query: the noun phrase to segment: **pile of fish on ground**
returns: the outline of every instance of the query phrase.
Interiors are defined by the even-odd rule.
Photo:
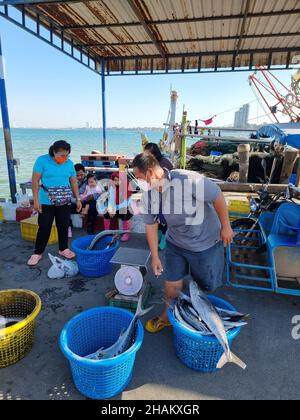
[[[224,350],[224,354],[216,367],[220,369],[228,363],[234,363],[243,369],[247,366],[230,351],[227,335],[227,333],[233,329],[242,327],[248,324],[244,321],[250,316],[224,309],[216,308],[208,298],[206,294],[202,292],[195,281],[190,281],[189,287],[190,291],[190,297],[180,292],[177,301],[172,308],[174,317],[177,322],[190,331],[201,334],[203,336],[214,336],[217,338]]]
[[[130,324],[125,332],[122,332],[119,338],[116,343],[111,346],[111,347],[106,349],[102,348],[98,350],[94,353],[86,356],[85,358],[91,360],[96,360],[96,361],[109,359],[114,358],[124,353],[131,348],[134,342],[136,336],[137,326],[137,322],[140,318],[144,316],[153,309],[153,306],[145,310],[142,309],[142,304],[143,296],[140,294],[137,310],[135,315]]]

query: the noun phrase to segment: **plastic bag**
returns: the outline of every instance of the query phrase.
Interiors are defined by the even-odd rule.
[[[48,254],[49,258],[52,263],[52,267],[49,269],[48,273],[48,277],[51,279],[57,279],[70,278],[75,276],[79,273],[79,269],[77,263],[73,261],[64,260],[60,258],[52,256],[51,254]]]
[[[18,207],[25,208],[30,208],[31,206],[30,199],[28,195],[29,194],[16,194],[16,198]]]

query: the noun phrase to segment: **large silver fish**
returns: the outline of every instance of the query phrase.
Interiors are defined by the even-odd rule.
[[[216,309],[219,315],[223,320],[232,322],[233,323],[239,323],[246,320],[251,316],[248,314],[242,314],[238,312],[216,307]],[[190,297],[183,293],[183,292],[179,291],[178,293],[178,297],[183,301],[185,301],[191,304],[192,306],[192,301]],[[239,326],[241,325],[237,325],[237,327]]]
[[[95,247],[100,240],[105,237],[110,236],[117,238],[122,236],[122,235],[127,233],[131,233],[131,231],[115,230],[110,230],[101,232],[97,235],[96,235],[87,249],[89,251],[93,251]]]
[[[133,339],[135,332],[138,319],[142,317],[152,310],[155,307],[153,306],[145,310],[142,309],[142,303],[143,297],[142,294],[139,298],[137,310],[135,315],[126,331],[121,333],[119,338],[116,343],[111,346],[110,348],[104,349],[103,348],[92,354],[84,357],[91,360],[103,360],[113,358],[119,356],[125,352],[129,349]]]
[[[194,328],[194,327],[184,320],[184,319],[181,314],[177,305],[175,305],[173,311],[174,316],[177,321],[183,326],[187,329],[193,332],[198,332],[198,330]]]
[[[191,307],[189,305],[186,301],[183,301],[178,303],[179,307],[179,311],[186,322],[198,331],[203,335],[211,335],[211,333],[201,319],[194,309]]]
[[[246,369],[246,364],[244,363],[236,356],[231,352],[228,341],[226,332],[224,327],[223,322],[220,317],[215,308],[208,298],[199,288],[195,281],[190,281],[190,294],[192,302],[194,308],[210,330],[220,343],[224,350],[224,353],[219,362],[216,368],[220,369],[224,367],[227,363],[233,363],[237,365],[242,369]]]

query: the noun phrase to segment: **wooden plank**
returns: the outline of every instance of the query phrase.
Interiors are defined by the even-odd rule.
[[[298,151],[296,150],[291,150],[287,149],[285,152],[285,156],[283,164],[283,166],[281,174],[280,183],[284,184],[285,183],[289,183],[290,179],[292,175],[293,171],[298,155]]]
[[[244,184],[234,183],[225,183],[221,181],[217,183],[223,192],[242,193],[252,193],[257,192],[262,189],[262,185],[260,184],[252,184],[248,183]],[[285,192],[287,189],[288,185],[286,184],[271,184],[269,187],[268,191],[273,194],[280,192]]]

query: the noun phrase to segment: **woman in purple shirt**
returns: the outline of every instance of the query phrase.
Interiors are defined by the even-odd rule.
[[[156,159],[159,163],[162,169],[166,171],[172,171],[174,168],[172,163],[168,159],[163,156],[157,144],[153,143],[148,143],[145,147],[144,149],[145,153],[148,153],[155,157]],[[167,224],[165,220],[158,220],[160,237],[159,248],[160,250],[164,250],[166,247],[166,235],[168,228]]]
[[[148,143],[145,147],[144,151],[147,153],[147,152],[154,156],[160,164],[161,168],[170,171],[174,169],[173,165],[168,159],[163,156],[157,144],[153,143]]]

